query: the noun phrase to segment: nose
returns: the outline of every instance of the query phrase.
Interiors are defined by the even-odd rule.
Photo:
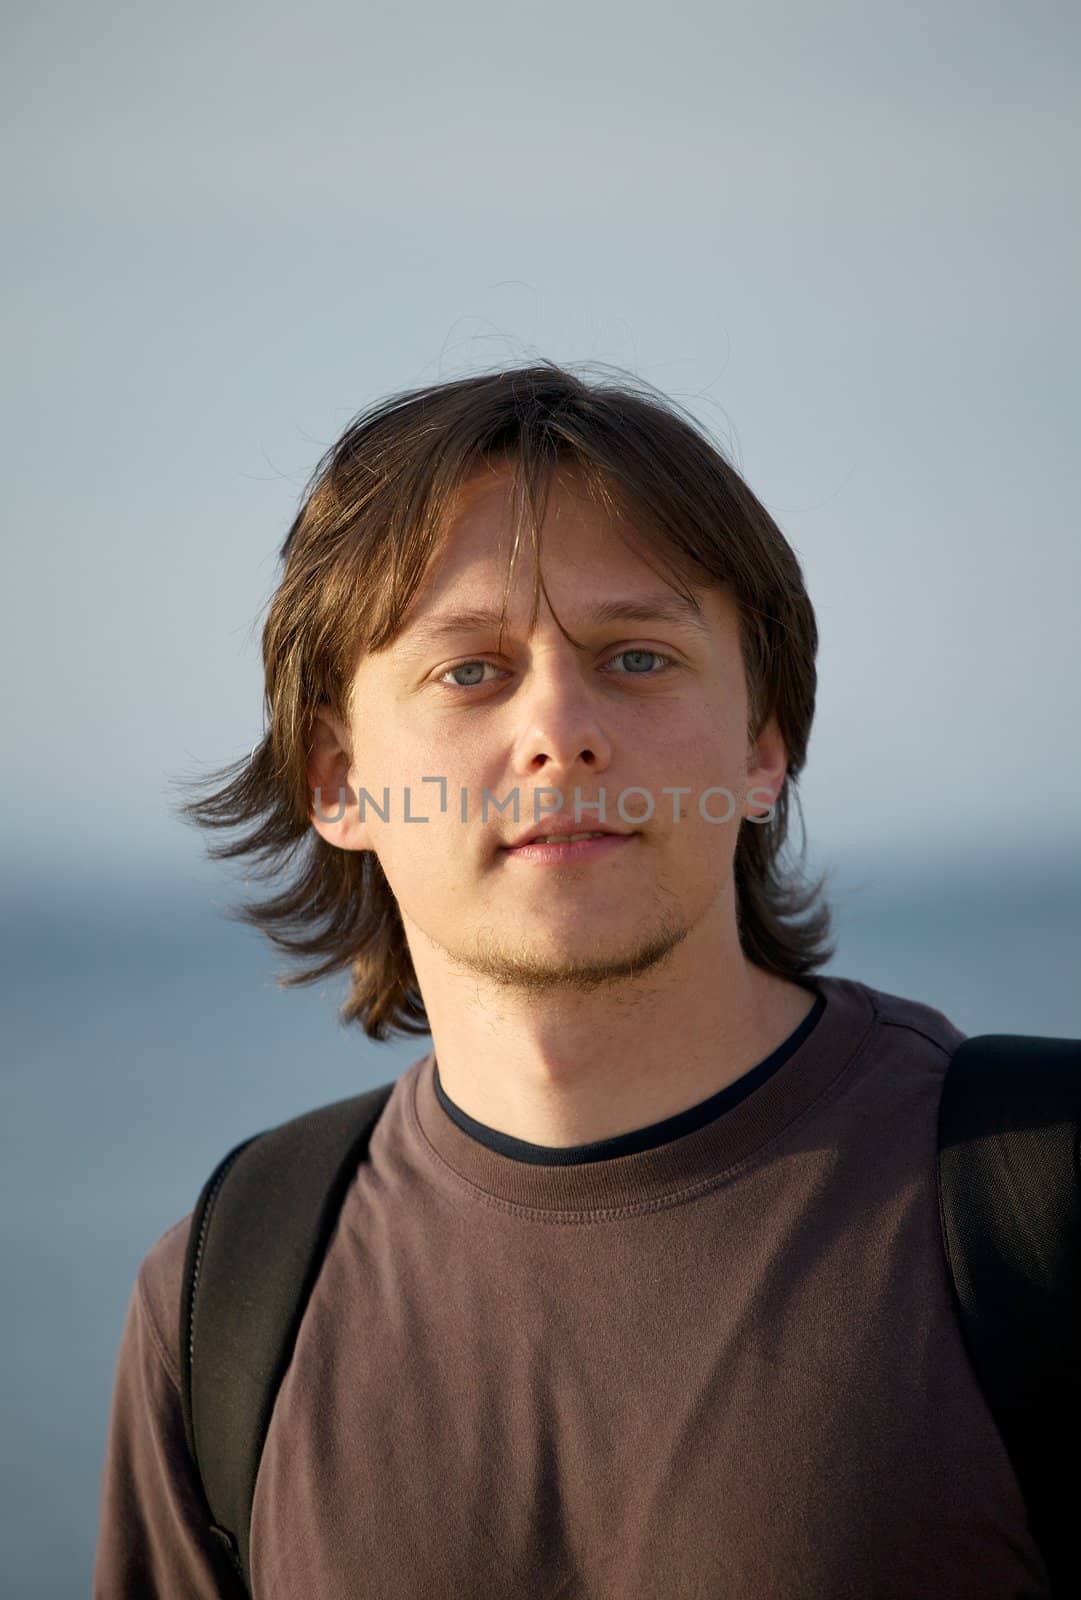
[[[559,788],[584,772],[592,774],[605,769],[611,760],[611,744],[603,725],[603,712],[572,646],[564,641],[563,646],[535,655],[519,702],[521,722],[515,741],[513,763],[516,774],[529,778],[543,776],[546,783]]]

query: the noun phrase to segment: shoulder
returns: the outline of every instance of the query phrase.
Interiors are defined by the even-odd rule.
[[[193,1211],[168,1229],[145,1254],[139,1266],[136,1282],[136,1293],[149,1335],[157,1347],[159,1356],[175,1386],[180,1387],[179,1329],[180,1307],[185,1260],[193,1215]]]
[[[901,1030],[907,1035],[921,1038],[948,1058],[967,1035],[943,1011],[926,1002],[868,987],[868,993],[874,1006],[879,1024],[888,1029]]]
[[[139,1265],[134,1293],[135,1311],[174,1386],[179,1390],[181,1380],[180,1357],[180,1311],[188,1247],[196,1207],[167,1229],[147,1251]],[[338,1129],[338,1145],[330,1140],[330,1151],[347,1149],[343,1137],[355,1132],[359,1102],[366,1102],[370,1093],[390,1095],[396,1084],[390,1083],[346,1099],[311,1108],[271,1127],[264,1127],[251,1136],[252,1141],[272,1136],[266,1147],[279,1162],[305,1147],[314,1147],[317,1156],[328,1148],[325,1131]],[[326,1162],[320,1157],[312,1167],[301,1164],[300,1180],[312,1182],[312,1171],[322,1184]]]
[[[854,979],[827,976],[817,980],[828,994],[832,991],[868,1016],[882,1048],[941,1058],[943,1065],[967,1035],[944,1011],[929,1002],[893,993]]]

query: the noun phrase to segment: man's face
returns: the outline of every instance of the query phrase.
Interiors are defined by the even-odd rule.
[[[749,751],[746,732],[748,707],[735,602],[720,587],[699,587],[700,618],[660,614],[682,604],[679,595],[628,546],[569,471],[553,483],[541,539],[541,568],[554,611],[583,649],[563,637],[542,594],[535,631],[526,636],[534,585],[529,543],[520,550],[501,643],[498,626],[510,541],[509,477],[487,469],[465,484],[447,545],[433,561],[393,644],[363,659],[355,676],[350,728],[320,711],[322,754],[313,757],[309,781],[323,784],[322,811],[333,818],[341,782],[352,796],[344,823],[314,821],[323,837],[345,848],[374,848],[397,900],[421,985],[433,958],[524,990],[585,989],[651,968],[708,917],[733,938],[732,862],[741,817],[763,811],[783,779],[785,758],[774,730]],[[529,828],[575,818],[575,786],[583,806],[575,831],[607,826],[629,836],[600,852],[545,860],[505,848]],[[637,619],[595,620],[594,608],[619,601],[647,608]],[[390,819],[382,820],[370,803],[362,825],[354,798],[363,787],[380,808],[389,789]],[[449,623],[452,612],[491,611],[492,624]],[[517,791],[519,813],[490,804],[482,820],[483,791],[501,802]],[[604,816],[591,806],[605,792]]]

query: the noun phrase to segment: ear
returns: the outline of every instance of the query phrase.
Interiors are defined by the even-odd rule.
[[[360,818],[356,790],[350,784],[352,765],[352,746],[348,729],[326,706],[318,706],[315,712],[309,744],[307,779],[311,800],[310,819],[313,827],[326,842],[344,850],[374,849],[368,824]]]
[[[777,796],[782,788],[787,770],[787,752],[775,718],[770,717],[749,749],[743,816],[758,825],[769,821]]]

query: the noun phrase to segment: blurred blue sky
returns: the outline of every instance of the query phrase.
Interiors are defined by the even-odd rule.
[[[638,10],[610,3],[496,6],[71,4],[47,1],[8,10],[5,163],[6,682],[3,862],[10,872],[142,872],[193,863],[200,841],[171,815],[168,781],[246,754],[262,731],[258,635],[282,540],[311,467],[354,414],[385,392],[541,356],[631,368],[690,408],[728,449],[800,553],[821,626],[821,699],[802,796],[812,842],[902,853],[1079,850],[1078,588],[1081,571],[1075,486],[1078,413],[1077,11],[1060,5],[675,4]]]

